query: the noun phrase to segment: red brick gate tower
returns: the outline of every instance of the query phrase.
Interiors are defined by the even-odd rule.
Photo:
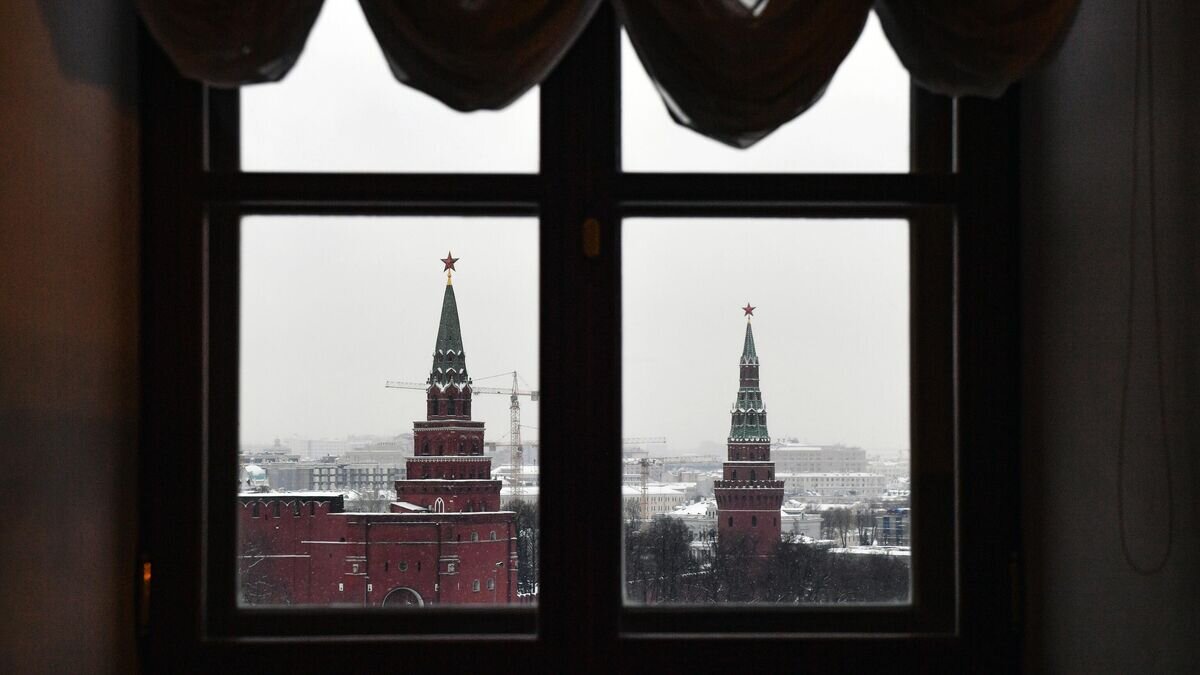
[[[456,301],[451,277],[448,273],[427,391],[427,417],[414,422],[414,455],[407,459],[407,480],[397,482],[397,500],[425,507],[431,512],[499,511],[500,481],[491,481],[491,460],[483,455],[484,422],[471,420],[472,382],[466,366]],[[448,256],[443,262],[447,272],[451,272],[457,259]]]
[[[426,420],[414,421],[414,454],[406,459],[407,479],[395,482],[397,496],[391,510],[436,523],[439,533],[439,574],[443,577],[439,586],[440,602],[511,602],[515,600],[516,562],[512,512],[500,510],[501,481],[491,479],[491,459],[483,455],[484,422],[471,420],[472,382],[467,370],[451,273],[457,260],[449,255],[443,262],[448,273],[430,375],[428,379]],[[479,596],[480,586],[490,578],[490,582]],[[455,576],[471,582],[449,579]]]
[[[737,397],[731,413],[731,428],[727,443],[727,460],[724,464],[723,479],[714,483],[718,509],[718,544],[725,545],[745,538],[752,545],[755,555],[768,555],[780,541],[780,510],[784,496],[783,481],[774,479],[774,465],[770,457],[770,439],[767,428],[766,411],[759,387],[759,364],[750,321],[754,308],[748,304],[743,309],[747,318],[743,351],[739,363],[740,376]]]

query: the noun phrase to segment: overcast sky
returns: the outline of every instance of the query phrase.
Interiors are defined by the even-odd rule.
[[[844,442],[878,450],[908,448],[907,228],[899,221],[636,220],[624,224],[625,434],[668,437],[670,452],[688,451],[702,442],[725,442],[745,323],[738,306],[756,304],[755,329],[771,432],[818,442]],[[424,380],[428,373],[445,281],[439,260],[450,249],[461,259],[455,285],[469,370],[479,385],[506,386],[506,378],[480,382],[482,376],[515,369],[537,387],[537,233],[534,219],[258,217],[243,222],[241,418],[243,442],[267,442],[276,437],[340,438],[350,434],[398,434],[424,415],[421,393],[383,388],[385,379]],[[355,1],[329,0],[297,66],[282,83],[243,88],[243,166],[248,170],[414,171],[537,171],[537,91],[498,113],[459,114],[393,80]],[[908,80],[873,18],[818,106],[747,151],[732,150],[673,124],[626,41],[623,52],[623,159],[630,170],[797,171],[905,171],[907,164]],[[507,397],[477,396],[473,417],[487,422],[489,440],[507,436]],[[536,437],[538,404],[524,402],[525,436]]]

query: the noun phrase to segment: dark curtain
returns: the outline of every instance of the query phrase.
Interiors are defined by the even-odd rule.
[[[676,122],[735,147],[748,147],[816,103],[860,34],[873,6],[895,51],[918,85],[942,94],[997,96],[1049,55],[1061,43],[1077,8],[1076,0],[611,0],[642,62]],[[396,79],[462,111],[503,108],[544,79],[581,32],[602,0],[360,0],[360,4]],[[184,76],[219,86],[239,86],[282,79],[297,60],[324,0],[137,0],[147,26]]]

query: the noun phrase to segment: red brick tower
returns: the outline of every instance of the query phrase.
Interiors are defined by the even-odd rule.
[[[437,547],[436,576],[432,595],[413,589],[424,601],[442,604],[475,603],[510,603],[516,601],[517,560],[513,512],[500,510],[501,481],[491,479],[491,459],[483,454],[484,422],[471,420],[472,383],[466,365],[452,276],[448,274],[428,385],[426,419],[414,421],[414,454],[406,459],[407,477],[395,483],[397,497],[391,508],[392,514],[401,514],[399,522],[426,523],[432,530],[419,538]],[[457,259],[448,254],[444,271],[452,273]]]
[[[499,512],[501,481],[491,479],[491,459],[483,455],[484,422],[471,420],[471,379],[466,368],[456,301],[451,277],[448,273],[431,371],[428,379],[426,420],[414,422],[414,455],[407,459],[407,480],[396,482],[397,500],[425,508],[430,512]],[[449,256],[443,260],[447,272],[452,272],[456,259]]]
[[[774,479],[774,465],[770,457],[770,438],[767,428],[766,411],[759,387],[759,364],[750,321],[754,308],[748,304],[743,309],[747,318],[743,352],[739,361],[740,379],[736,401],[731,411],[731,428],[727,443],[727,460],[724,464],[723,479],[714,483],[718,509],[718,542],[723,545],[745,539],[749,541],[755,554],[761,556],[769,554],[780,541],[780,512],[784,494],[783,481]]]

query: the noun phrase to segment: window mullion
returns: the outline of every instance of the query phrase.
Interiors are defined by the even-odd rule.
[[[539,503],[542,527],[540,595],[541,635],[583,663],[602,663],[603,650],[615,637],[620,594],[620,445],[619,224],[615,218],[613,187],[618,164],[618,132],[619,34],[611,8],[604,6],[542,88],[541,168],[545,189],[541,219],[541,383],[545,410],[541,425],[543,476]]]

